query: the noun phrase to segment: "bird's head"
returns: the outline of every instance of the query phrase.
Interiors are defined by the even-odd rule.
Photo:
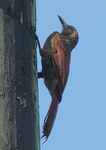
[[[61,34],[66,38],[70,45],[71,45],[72,49],[75,47],[78,42],[79,38],[77,30],[72,26],[66,24],[64,20],[59,16],[58,16],[63,28]]]

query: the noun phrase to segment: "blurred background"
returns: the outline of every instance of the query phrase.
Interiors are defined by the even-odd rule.
[[[46,39],[52,32],[56,31],[61,32],[62,28],[61,24],[57,16],[58,14],[64,19],[67,24],[74,26],[77,30],[79,34],[79,42],[73,51],[72,50],[70,69],[70,73],[67,85],[63,94],[62,101],[59,105],[57,116],[55,121],[53,129],[47,142],[42,146],[43,140],[41,140],[41,149],[44,150],[106,150],[106,0],[73,0],[55,0],[51,1],[49,0],[41,1],[43,0],[38,0],[36,5],[37,9],[37,34],[39,37],[42,48]],[[49,107],[51,101],[51,97],[49,93],[44,84],[43,79],[39,79],[39,100],[40,122],[40,132],[42,136],[42,128],[43,122]],[[38,71],[41,71],[41,59],[37,48]]]

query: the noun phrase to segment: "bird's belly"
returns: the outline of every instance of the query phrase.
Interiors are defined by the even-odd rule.
[[[54,88],[58,83],[58,82],[55,71],[52,61],[52,58],[48,58],[48,59],[43,58],[42,61],[42,69],[44,78],[44,82],[46,86],[49,90],[51,95],[52,95],[52,91],[53,93]]]

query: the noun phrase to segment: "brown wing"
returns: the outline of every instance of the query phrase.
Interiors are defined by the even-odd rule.
[[[69,73],[70,56],[70,54],[71,54],[68,49],[68,45],[64,38],[63,37],[60,33],[56,33],[52,38],[51,42],[52,52],[53,58],[53,62],[55,70],[58,80],[59,84],[60,94],[62,95],[63,92],[66,84]]]

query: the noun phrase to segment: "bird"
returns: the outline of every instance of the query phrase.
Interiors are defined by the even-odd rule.
[[[79,36],[77,31],[75,28],[75,27],[69,25],[58,15],[59,20],[62,25],[62,32],[60,33],[56,31],[49,35],[44,44],[43,48],[41,48],[39,39],[37,35],[36,34],[36,39],[38,44],[39,50],[40,56],[41,54],[42,71],[38,73],[38,78],[43,78],[44,80],[44,82],[52,98],[52,100],[48,111],[46,116],[44,120],[43,129],[42,134],[43,132],[42,138],[46,138],[44,142],[46,142],[51,132],[56,116],[58,108],[58,106],[62,99],[62,95],[63,93],[68,79],[70,67],[71,53],[77,44],[79,40]]]

